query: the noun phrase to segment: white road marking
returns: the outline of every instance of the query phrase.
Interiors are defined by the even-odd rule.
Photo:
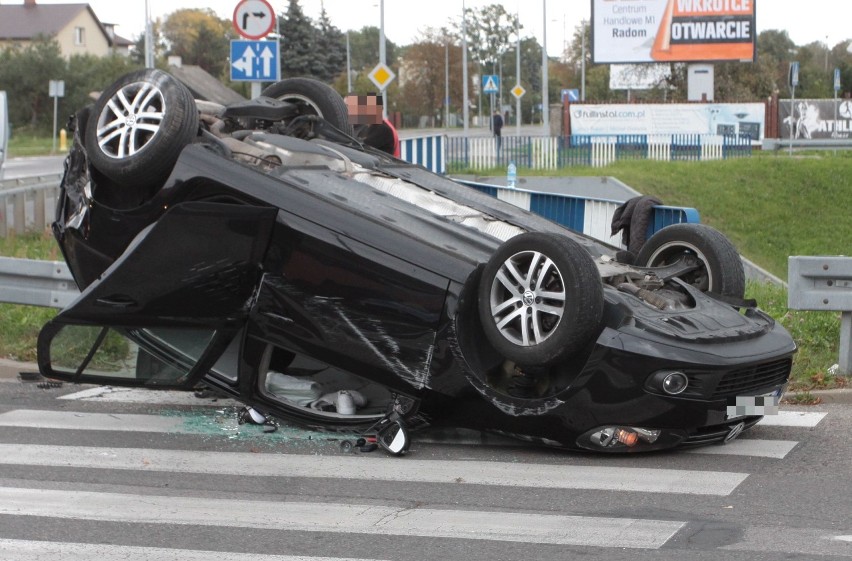
[[[170,524],[317,532],[452,538],[616,548],[659,548],[686,524],[681,521],[649,520],[629,518],[586,517],[581,516],[397,507],[372,504],[311,503],[288,501],[283,504],[251,500],[213,499],[201,497],[139,495],[41,489],[0,488],[0,514],[66,519],[82,519],[124,523]]]
[[[723,445],[709,445],[704,447],[687,450],[686,453],[713,455],[730,455],[773,458],[778,459],[784,458],[798,443],[797,441],[775,440],[747,439],[738,439]]]
[[[180,432],[184,424],[184,419],[180,417],[168,417],[151,415],[131,414],[110,414],[78,412],[36,410],[13,410],[8,412],[0,414],[0,426],[7,426],[52,429],[121,431],[134,432]]]
[[[765,416],[757,425],[766,426],[799,427],[815,427],[828,414],[824,412],[810,412],[788,411],[781,410],[777,415],[771,415]]]
[[[0,444],[0,465],[56,466],[89,469],[109,469],[226,475],[297,477],[479,485],[549,489],[577,489],[634,492],[727,496],[748,477],[747,473],[687,470],[476,461],[420,460],[409,458],[395,462],[383,456],[333,455],[329,456],[264,453],[247,453],[92,447]]]
[[[180,405],[209,406],[238,405],[235,400],[224,398],[217,398],[215,402],[211,399],[195,397],[194,393],[187,391],[155,390],[135,388],[103,386],[92,388],[61,396],[56,399],[63,400],[73,400],[107,402],[136,403],[144,403],[152,405]]]
[[[160,561],[370,561],[362,559],[268,555],[213,551],[206,551],[129,546],[120,546],[109,544],[94,544],[63,542],[35,541],[0,539],[0,559],[37,559],[41,561],[90,561],[94,559],[120,559],[124,561],[149,561],[153,559]]]

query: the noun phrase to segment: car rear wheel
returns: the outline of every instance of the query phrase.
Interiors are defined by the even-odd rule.
[[[657,267],[669,265],[681,260],[697,264],[698,268],[679,278],[704,292],[711,292],[737,298],[743,298],[745,290],[745,276],[742,261],[734,245],[720,232],[708,226],[700,224],[676,224],[664,228],[653,235],[641,249],[636,259],[636,264],[640,266]]]
[[[350,135],[354,133],[349,122],[348,111],[342,97],[335,90],[324,83],[310,78],[289,78],[271,85],[262,91],[262,95],[297,105],[302,115],[317,115],[336,128]]]
[[[92,165],[105,176],[119,184],[131,186],[154,185],[163,181],[170,173],[181,151],[198,134],[199,118],[193,98],[185,86],[166,72],[154,69],[147,69],[128,74],[120,78],[102,93],[89,117],[85,139],[87,154]]]
[[[545,233],[525,233],[510,239],[500,246],[484,269],[478,296],[479,315],[486,338],[503,357],[525,366],[550,364],[583,348],[599,329],[603,311],[603,288],[598,270],[589,253],[581,246],[569,238],[561,235]]]

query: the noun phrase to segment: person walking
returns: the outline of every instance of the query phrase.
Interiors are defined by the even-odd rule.
[[[492,130],[495,138],[496,144],[496,149],[499,156],[500,152],[502,147],[502,136],[501,134],[504,123],[503,117],[498,109],[495,109],[492,118]]]

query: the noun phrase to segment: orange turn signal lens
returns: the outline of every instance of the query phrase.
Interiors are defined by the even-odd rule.
[[[638,441],[639,435],[635,432],[630,431],[623,429],[618,429],[615,434],[616,440],[627,446],[631,447],[635,445]]]

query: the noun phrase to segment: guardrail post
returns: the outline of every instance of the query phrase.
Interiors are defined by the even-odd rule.
[[[852,312],[843,312],[841,316],[840,341],[839,366],[841,372],[845,375],[852,375]]]
[[[791,256],[788,260],[788,308],[800,310],[841,311],[839,358],[838,364],[840,373],[847,376],[852,375],[852,257],[836,256]]]

